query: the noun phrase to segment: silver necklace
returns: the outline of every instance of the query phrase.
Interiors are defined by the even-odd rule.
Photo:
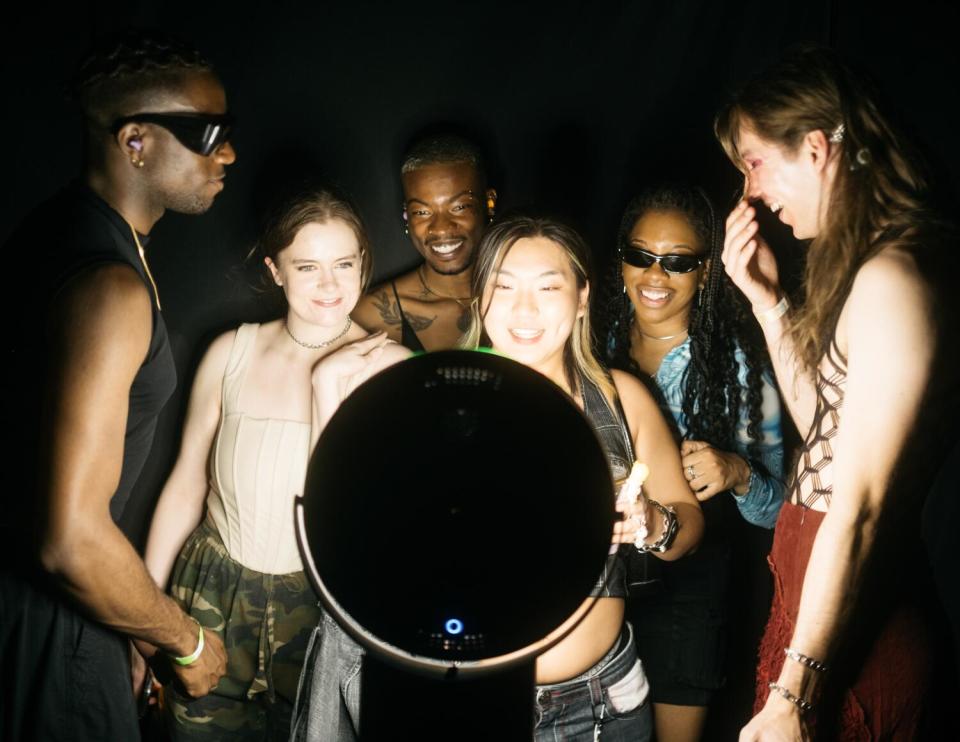
[[[642,336],[649,339],[660,341],[665,341],[674,339],[682,336],[688,333],[688,329],[685,329],[679,333],[671,335],[665,336],[655,336],[647,334],[638,329],[637,328],[637,332]]]
[[[342,331],[334,337],[329,340],[314,344],[305,342],[300,340],[294,336],[286,322],[284,322],[284,328],[292,340],[302,347],[310,349],[321,349],[326,348],[344,336],[348,332],[352,325],[352,320],[348,315],[346,323]]]

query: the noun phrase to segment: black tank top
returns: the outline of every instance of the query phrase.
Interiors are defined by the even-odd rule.
[[[391,282],[391,284],[397,305],[397,310],[400,317],[401,325],[401,344],[413,352],[426,352],[425,348],[419,339],[414,329],[407,319],[403,312],[395,282]]]
[[[87,187],[74,183],[32,213],[5,246],[6,254],[33,263],[41,279],[19,309],[23,321],[13,323],[12,371],[22,392],[11,404],[13,411],[26,428],[26,434],[18,443],[18,461],[22,462],[21,483],[32,495],[36,486],[35,466],[39,429],[38,420],[48,357],[48,336],[45,325],[50,304],[66,283],[81,272],[97,265],[119,263],[130,266],[140,277],[151,296],[153,327],[148,351],[130,387],[121,473],[118,486],[110,501],[110,512],[115,522],[119,521],[151,448],[159,413],[176,387],[176,371],[165,326],[159,309],[157,296],[139,255],[132,228],[119,214]],[[27,502],[36,498],[26,497],[17,517],[35,518]],[[14,523],[3,517],[6,526]]]
[[[597,385],[581,374],[580,385],[584,406],[584,414],[596,434],[607,457],[613,479],[617,481],[628,476],[635,458],[633,447],[623,411],[618,398],[616,398],[616,409],[612,409],[606,398]],[[620,549],[608,556],[603,571],[590,595],[601,597],[626,597],[626,567],[624,559],[620,555],[620,550],[634,547],[621,545]]]

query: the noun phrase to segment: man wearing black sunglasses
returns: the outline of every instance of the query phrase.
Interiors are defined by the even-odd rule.
[[[136,739],[139,735],[134,694],[143,675],[142,659],[131,668],[130,637],[167,655],[178,691],[194,696],[205,695],[225,672],[225,652],[215,632],[205,633],[154,582],[118,524],[151,446],[159,412],[175,386],[176,374],[157,292],[144,252],[150,230],[167,209],[187,213],[206,212],[224,185],[225,167],[234,161],[224,90],[207,62],[193,50],[167,37],[128,33],[105,41],[82,65],[73,88],[85,121],[85,165],[82,178],[29,216],[7,245],[7,253],[30,262],[33,278],[25,305],[16,306],[12,360],[16,384],[6,419],[18,427],[18,441],[9,459],[12,476],[0,521],[0,734],[11,739]]]

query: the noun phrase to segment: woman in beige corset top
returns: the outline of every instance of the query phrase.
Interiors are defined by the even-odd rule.
[[[282,289],[289,307],[284,318],[260,325],[244,325],[215,339],[199,366],[192,390],[179,457],[158,501],[144,559],[158,585],[165,586],[204,629],[222,635],[228,654],[227,673],[208,697],[192,700],[168,689],[165,710],[172,739],[286,739],[307,639],[321,617],[316,598],[303,573],[293,528],[293,498],[302,493],[309,455],[321,430],[342,400],[364,380],[410,353],[381,333],[371,335],[349,320],[370,273],[370,246],[358,216],[349,204],[326,191],[307,191],[285,204],[273,218],[257,247],[274,283]]]

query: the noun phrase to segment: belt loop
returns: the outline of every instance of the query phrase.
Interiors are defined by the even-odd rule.
[[[588,681],[591,702],[594,720],[599,724],[605,715],[605,704],[603,696],[603,692],[599,676],[595,676]]]

